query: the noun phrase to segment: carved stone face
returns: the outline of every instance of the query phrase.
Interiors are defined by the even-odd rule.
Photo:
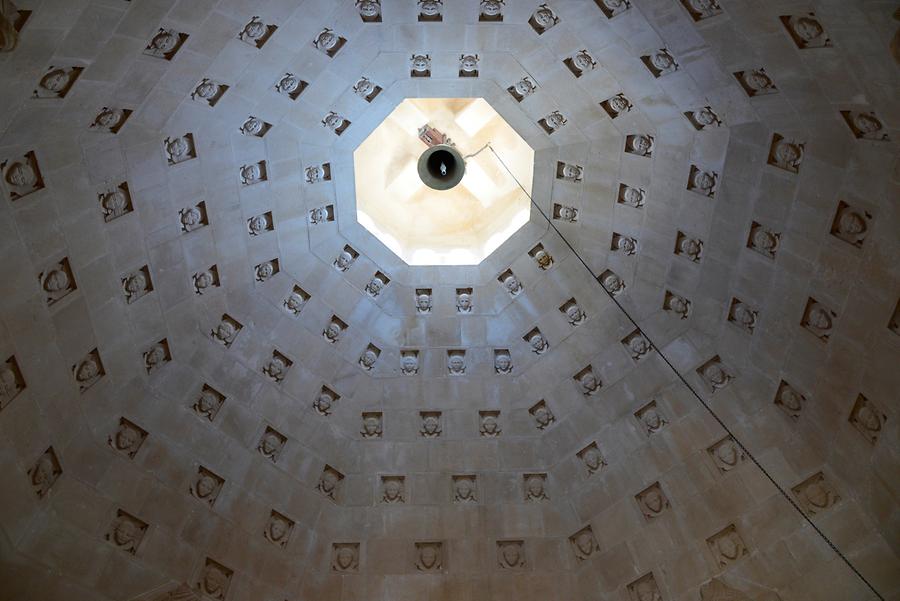
[[[261,233],[267,229],[269,225],[269,221],[267,216],[264,214],[263,214],[252,217],[249,222],[249,229],[255,234]]]
[[[263,121],[254,117],[244,122],[242,129],[245,134],[257,136],[262,132],[264,125]]]
[[[520,96],[526,96],[532,93],[535,89],[535,86],[528,80],[524,79],[517,82],[514,86],[516,93]]]
[[[45,484],[48,484],[52,481],[55,469],[51,458],[47,455],[42,455],[39,459],[34,468],[31,475],[31,481],[34,486],[41,487]]]
[[[853,119],[854,125],[858,131],[864,134],[870,134],[881,130],[883,126],[877,118],[871,115],[865,114],[858,114]]]
[[[420,10],[421,14],[428,16],[435,16],[439,14],[441,8],[440,3],[436,0],[422,0],[420,3]]]
[[[793,167],[801,157],[801,150],[799,146],[790,142],[780,141],[776,146],[774,153],[777,165]]]
[[[123,110],[115,109],[105,109],[96,117],[96,122],[99,126],[110,129],[115,128],[122,120],[124,116]]]
[[[629,108],[629,103],[624,97],[620,96],[614,96],[609,100],[608,105],[610,109],[617,113],[621,113]]]
[[[476,70],[478,61],[477,57],[473,55],[464,55],[461,60],[460,64],[460,68],[464,71],[468,72],[472,72]]]
[[[500,353],[495,356],[495,369],[500,372],[504,373],[509,371],[511,366],[511,358],[509,354],[504,353]]]
[[[381,423],[379,418],[374,416],[367,416],[363,421],[363,425],[364,433],[369,436],[374,436],[378,434],[381,428]]]
[[[420,564],[426,569],[432,569],[436,565],[438,557],[437,551],[435,547],[431,545],[420,548]]]
[[[473,495],[473,486],[470,480],[466,478],[456,480],[456,496],[461,500],[469,500]]]
[[[115,445],[118,450],[125,451],[132,449],[140,438],[140,433],[128,424],[122,424],[116,434],[114,438]]]
[[[338,549],[336,556],[336,563],[340,569],[345,570],[351,568],[355,561],[355,552],[349,547],[342,547]]]
[[[127,203],[124,193],[119,190],[115,190],[115,191],[105,194],[102,199],[101,203],[104,210],[113,215],[118,215],[122,213],[126,207]]]
[[[261,21],[253,20],[245,26],[242,32],[243,36],[254,40],[263,36],[266,32],[267,28]]]
[[[715,124],[718,120],[716,115],[708,108],[703,108],[693,113],[693,117],[696,123],[704,127]]]
[[[314,44],[321,49],[330,50],[336,46],[338,42],[338,37],[331,32],[327,31],[324,31],[319,34]]]
[[[368,284],[366,288],[368,292],[374,296],[376,296],[383,290],[384,284],[382,280],[377,277],[373,277]]]
[[[577,216],[577,211],[575,208],[567,206],[561,206],[559,210],[559,215],[560,219],[567,221],[574,222]]]
[[[551,423],[553,416],[546,407],[542,406],[535,409],[534,414],[533,414],[537,422],[541,427],[545,427]]]
[[[483,15],[490,16],[498,16],[501,12],[501,3],[497,0],[482,0],[481,9]]]
[[[591,555],[594,550],[594,545],[592,533],[585,531],[577,535],[574,542],[579,551],[585,556]]]
[[[39,85],[47,90],[51,92],[58,93],[64,90],[68,84],[70,79],[70,73],[62,69],[55,69],[44,76],[41,80]]]
[[[332,113],[325,118],[325,125],[330,128],[334,130],[339,128],[344,123],[344,119],[339,115]]]
[[[730,441],[726,441],[718,446],[715,452],[718,459],[726,465],[733,466],[737,464],[739,457],[738,450],[734,443]]]
[[[874,433],[880,431],[882,426],[880,417],[867,405],[862,405],[857,414],[857,422],[867,430]]]
[[[337,340],[342,332],[342,328],[339,323],[331,322],[326,328],[324,332],[325,337],[329,340],[333,342]]]
[[[749,72],[744,73],[743,77],[744,81],[749,88],[755,91],[761,91],[772,86],[772,81],[766,74],[759,70],[754,70]]]
[[[7,171],[6,176],[7,182],[13,186],[20,188],[26,187],[29,188],[34,186],[37,182],[37,177],[33,169],[30,164],[23,162],[14,162]]]
[[[840,215],[837,228],[840,233],[847,235],[857,235],[865,232],[867,228],[866,223],[862,216],[857,212],[849,208],[845,208]]]
[[[362,354],[360,358],[360,362],[363,366],[367,368],[371,368],[375,363],[377,359],[377,355],[372,349],[366,349]]]
[[[604,277],[603,282],[603,287],[611,292],[615,293],[621,291],[624,287],[622,280],[615,274],[611,273]]]
[[[644,195],[642,191],[636,188],[631,187],[627,187],[624,191],[623,196],[624,201],[628,204],[635,206],[642,204],[644,199]]]
[[[590,471],[595,471],[602,465],[602,458],[597,448],[591,447],[584,452],[582,456],[583,461]]]
[[[182,136],[169,142],[166,147],[168,154],[174,159],[178,159],[187,155],[189,150],[188,142]],[[197,209],[191,209],[192,212]]]
[[[719,364],[714,363],[707,366],[703,369],[703,373],[707,380],[713,385],[718,387],[724,385],[728,379],[728,375]]]
[[[734,307],[733,314],[734,319],[738,324],[749,327],[755,324],[755,317],[752,310],[747,309],[743,304],[739,304]]]
[[[529,343],[533,351],[537,353],[540,353],[546,350],[547,345],[546,341],[543,336],[539,333],[534,333],[529,339]]]
[[[457,301],[457,305],[458,309],[462,312],[468,312],[472,307],[472,303],[471,296],[467,293],[462,293],[458,295]]]
[[[423,55],[415,55],[412,59],[412,69],[419,72],[423,72],[428,70],[430,61],[427,56]],[[440,8],[437,8],[432,14],[438,14]],[[428,14],[425,10],[425,4],[422,9],[423,14]],[[437,7],[436,3],[434,7]]]
[[[221,321],[217,326],[215,332],[215,336],[219,339],[223,341],[228,341],[234,336],[236,332],[236,328],[231,322],[227,321]]]
[[[705,191],[711,190],[715,184],[715,179],[713,175],[705,171],[699,170],[694,173],[692,181],[692,187],[698,189]]]
[[[430,310],[432,306],[431,296],[427,294],[421,294],[416,296],[416,302],[415,300],[416,307],[419,312],[426,312]]]
[[[80,364],[76,372],[76,379],[80,382],[87,382],[99,375],[100,369],[96,361],[93,357],[89,357]]]
[[[158,33],[152,40],[150,44],[151,48],[160,52],[161,53],[168,53],[174,49],[178,42],[178,36],[170,32],[164,31]]]
[[[286,299],[285,304],[288,309],[293,312],[299,312],[302,308],[305,302],[303,298],[300,294],[296,292],[292,292]]]
[[[300,86],[300,80],[296,77],[292,75],[285,75],[278,83],[276,87],[280,92],[290,94],[296,91]]]
[[[662,424],[662,418],[655,408],[651,407],[642,412],[641,418],[646,427],[651,431],[658,430]]]
[[[157,366],[165,360],[166,356],[166,348],[161,344],[156,344],[148,351],[145,357],[145,362],[147,366],[151,368]]]
[[[642,496],[642,501],[645,507],[653,513],[658,513],[662,510],[664,503],[662,496],[657,489],[651,489]]]
[[[806,486],[806,488],[802,491],[804,496],[810,504],[817,508],[822,509],[828,506],[830,501],[830,495],[826,488],[822,485],[820,481],[815,481]]]
[[[597,380],[593,373],[589,371],[582,375],[580,379],[580,383],[583,390],[588,393],[596,391],[599,387]]]
[[[698,256],[700,252],[700,246],[698,242],[694,239],[690,238],[682,238],[679,243],[679,248],[682,253],[692,257]]]
[[[279,449],[281,445],[280,439],[273,433],[269,431],[263,438],[260,444],[260,448],[265,456],[270,456],[276,453]]]
[[[634,240],[625,236],[619,236],[616,240],[616,249],[621,252],[628,253],[634,252],[635,248]]]
[[[526,481],[526,487],[529,497],[537,499],[539,498],[543,498],[544,494],[544,480],[541,476],[531,475]]]
[[[401,485],[399,481],[395,479],[386,480],[384,484],[384,498],[389,501],[395,501],[399,499],[401,490]]]
[[[562,171],[563,177],[570,179],[577,179],[581,177],[583,173],[583,169],[576,165],[569,164],[565,164]]]
[[[514,275],[510,274],[505,278],[503,282],[504,286],[510,294],[518,294],[521,289],[521,285],[518,279]]]
[[[651,140],[648,136],[638,135],[632,138],[630,145],[632,151],[639,154],[647,154],[653,144]]]
[[[215,479],[209,475],[204,473],[197,481],[196,488],[197,496],[202,499],[210,496],[215,490],[217,486],[217,483]]]
[[[553,12],[546,8],[538,8],[533,15],[535,21],[540,27],[544,28],[548,28],[554,24],[554,17]]]
[[[813,307],[809,313],[807,320],[808,324],[812,327],[823,331],[831,329],[832,325],[832,319],[825,310],[819,307]]]
[[[242,167],[240,173],[243,180],[248,183],[252,183],[258,181],[261,177],[261,167],[257,164],[253,164]]]
[[[217,407],[219,400],[217,396],[210,390],[203,390],[198,399],[197,405],[200,412],[206,414],[210,413]]]
[[[770,251],[775,248],[777,241],[773,234],[761,228],[757,228],[752,237],[752,243],[755,248],[767,251]]]
[[[344,270],[348,268],[352,262],[353,258],[352,254],[345,250],[341,252],[338,256],[336,260],[336,264],[339,269]]]
[[[220,86],[212,81],[205,81],[196,88],[195,93],[198,97],[208,100],[215,98],[219,94]]]
[[[133,544],[139,532],[138,526],[131,520],[125,517],[120,517],[117,521],[113,533],[113,539],[116,544],[120,546],[125,546]]]
[[[536,252],[534,256],[535,260],[541,268],[545,268],[549,267],[552,263],[552,259],[548,253],[542,249]]]
[[[269,375],[276,379],[282,376],[286,370],[286,366],[285,362],[281,357],[275,356],[267,364],[266,369]]]
[[[807,17],[801,17],[795,21],[793,28],[795,33],[802,39],[807,42],[809,42],[817,38],[823,34],[823,29],[821,25],[817,20]]]
[[[415,356],[411,355],[406,355],[402,357],[401,362],[402,370],[406,373],[413,373],[417,371],[418,365],[418,360]]]
[[[227,582],[227,576],[222,569],[215,565],[210,564],[206,566],[202,583],[206,593],[216,595],[221,595]]]
[[[274,266],[272,262],[268,261],[259,265],[257,269],[257,278],[261,280],[267,279],[274,274]]]
[[[792,411],[800,411],[802,407],[800,396],[792,389],[788,387],[785,387],[782,392],[779,398],[784,407]]]
[[[665,71],[673,67],[675,63],[672,57],[667,52],[657,52],[650,56],[650,63],[659,71]]]
[[[510,567],[514,567],[519,565],[521,557],[519,546],[516,544],[507,544],[502,547],[501,554],[506,565]]]
[[[423,429],[425,433],[431,435],[437,433],[439,430],[439,419],[435,416],[426,416],[423,420]]]
[[[331,394],[326,391],[324,391],[318,395],[317,400],[317,405],[318,409],[322,412],[327,412],[331,409],[334,399]]]
[[[454,355],[450,357],[448,363],[449,371],[454,374],[459,374],[464,373],[465,369],[465,363],[463,357],[459,355]]]
[[[499,433],[499,426],[496,417],[492,415],[486,415],[482,420],[482,429],[485,434],[489,435],[493,435]]]
[[[275,542],[280,542],[285,536],[288,530],[288,524],[284,519],[276,515],[272,515],[268,524],[268,534],[270,539]]]
[[[546,117],[546,122],[549,127],[553,129],[556,129],[564,125],[565,121],[564,117],[558,112],[554,112]]]
[[[201,223],[202,215],[199,209],[195,207],[182,211],[180,219],[182,224],[187,230]]]
[[[588,54],[584,52],[580,52],[573,57],[573,65],[578,69],[582,71],[588,70],[593,68],[593,62],[592,58]]]
[[[688,312],[688,307],[686,302],[684,298],[676,295],[673,295],[667,298],[667,307],[673,311],[678,314],[684,315]]]
[[[64,291],[69,288],[70,282],[69,276],[64,269],[52,269],[45,278],[43,284],[44,290],[51,293]]]
[[[135,294],[144,291],[147,286],[147,281],[145,276],[139,272],[128,277],[125,284],[126,291],[131,294]]]
[[[641,581],[635,588],[635,592],[639,601],[658,601],[659,598],[655,587],[650,581]]]
[[[729,533],[716,539],[716,548],[722,556],[730,560],[736,559],[740,554],[741,548],[733,533]]]

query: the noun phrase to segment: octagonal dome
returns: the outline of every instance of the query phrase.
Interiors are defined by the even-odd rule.
[[[407,98],[399,104],[353,153],[358,221],[409,265],[477,265],[529,220],[534,161],[534,151],[483,98]],[[448,190],[439,191],[425,185],[417,171],[418,159],[429,146],[425,129],[449,140],[466,160],[466,172],[460,184]]]

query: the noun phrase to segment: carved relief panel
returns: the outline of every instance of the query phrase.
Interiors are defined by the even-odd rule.
[[[487,410],[485,411],[479,411],[479,432],[482,437],[491,438],[495,438],[499,436],[502,431],[499,424],[500,412],[499,410]]]
[[[823,26],[818,18],[813,12],[799,15],[784,15],[779,18],[791,38],[799,49],[805,49],[831,47],[832,43],[825,31]]]
[[[494,370],[497,375],[507,375],[511,374],[513,370],[513,366],[510,353],[508,349],[494,349]]]
[[[726,387],[734,377],[731,369],[724,364],[718,355],[716,355],[700,366],[696,371],[711,394]]]
[[[260,439],[257,445],[257,451],[264,457],[276,464],[288,438],[271,427],[267,426]]]
[[[608,464],[602,455],[596,442],[592,442],[576,454],[582,464],[587,476],[590,476],[602,470]]]
[[[77,286],[71,266],[67,257],[63,257],[59,262],[53,263],[44,270],[38,275],[38,279],[41,285],[45,301],[48,306],[52,306],[76,290]]]
[[[126,109],[107,107],[102,107],[88,128],[93,132],[104,133],[117,134],[123,126],[132,113],[132,110]]]
[[[10,201],[15,201],[45,188],[45,186],[34,150],[23,155],[2,160],[0,164],[0,172],[3,178],[2,182],[6,194]]]
[[[465,350],[447,350],[447,363],[448,375],[455,376],[465,375],[466,371],[466,367]]]
[[[164,141],[164,148],[168,165],[173,166],[177,164],[182,163],[197,157],[196,147],[193,134],[189,132],[181,136],[173,138],[168,136]]]
[[[179,212],[179,219],[182,233],[187,233],[192,232],[209,224],[209,220],[205,201],[202,201],[193,206],[181,209]]]
[[[597,62],[585,48],[568,57],[562,61],[567,68],[576,78],[580,78],[586,73],[594,70],[597,66]]]
[[[839,111],[856,139],[862,139],[880,141],[888,141],[889,137],[885,130],[883,122],[872,112],[864,112],[848,110]]]
[[[308,213],[309,223],[314,226],[326,223],[334,222],[335,218],[334,206],[330,204],[324,206],[311,209]]]
[[[224,485],[225,479],[203,466],[199,466],[197,472],[194,476],[190,484],[189,489],[191,495],[209,507],[213,507]]]
[[[523,336],[523,340],[528,343],[531,350],[534,354],[541,355],[547,352],[550,348],[549,343],[537,327],[536,327]]]
[[[149,374],[154,373],[166,363],[172,360],[171,350],[167,339],[165,338],[152,345],[146,350],[142,354],[143,363],[145,371]]]
[[[860,249],[869,231],[869,226],[872,220],[872,214],[865,210],[854,207],[840,200],[831,226],[830,233],[837,238]]]
[[[109,188],[98,194],[98,199],[104,222],[110,222],[133,211],[134,209],[132,198],[127,182],[123,182],[113,188]]]
[[[631,111],[633,107],[632,103],[628,99],[623,93],[619,93],[599,103],[604,112],[612,119],[616,118],[620,115]]]
[[[747,247],[761,255],[770,259],[774,259],[778,250],[780,244],[781,234],[773,231],[753,220],[747,242]]]
[[[537,89],[536,84],[530,77],[526,76],[507,88],[507,90],[510,94],[517,102],[521,102],[527,97],[532,95]]]
[[[295,284],[289,294],[283,301],[282,305],[287,312],[294,316],[298,316],[311,297],[308,293],[299,286]]]
[[[714,197],[717,190],[718,180],[718,174],[714,171],[704,169],[692,164],[690,170],[687,189],[691,191],[711,198]]]
[[[414,303],[416,313],[422,315],[431,313],[433,306],[433,297],[431,288],[415,288]]]
[[[668,75],[677,71],[680,67],[675,58],[668,49],[662,48],[649,54],[641,56],[641,60],[652,75],[656,78],[662,77]]]
[[[401,375],[410,376],[418,374],[419,366],[419,352],[416,350],[405,350],[400,352],[400,359]]]
[[[278,548],[284,548],[289,542],[295,522],[286,516],[274,510],[272,510],[263,532],[264,538]]]
[[[722,125],[722,121],[716,112],[709,106],[705,106],[695,110],[687,111],[683,113],[694,128],[698,131],[719,127]]]
[[[556,179],[576,183],[583,181],[584,171],[582,166],[572,163],[557,161],[556,174]]]
[[[380,502],[386,504],[399,504],[406,503],[406,489],[404,476],[381,476],[380,498]]]
[[[38,498],[43,499],[49,492],[63,471],[57,455],[52,446],[41,455],[27,473],[29,480],[31,486]]]
[[[218,601],[224,601],[229,589],[234,571],[209,558],[206,558],[204,565],[199,574],[196,585],[201,594]]]
[[[768,156],[767,163],[782,170],[787,171],[794,174],[799,173],[800,166],[804,157],[805,149],[805,143],[792,139],[787,138],[778,133],[774,133]]]
[[[260,16],[253,16],[249,22],[242,28],[237,37],[243,42],[260,50],[272,36],[278,28],[275,24],[267,24],[260,20]]]
[[[15,356],[10,356],[7,360],[0,365],[0,411],[4,408],[16,398],[26,387],[25,381]]]
[[[854,404],[849,417],[850,422],[865,439],[874,445],[880,436],[887,418],[886,414],[882,412],[878,406],[862,394],[859,394]]]
[[[381,353],[381,350],[373,344],[369,343],[363,351],[358,359],[358,363],[361,368],[366,371],[371,371],[374,367]]]
[[[296,100],[305,90],[308,87],[309,83],[290,72],[286,72],[274,83],[274,88],[276,92],[287,97],[292,100]]]
[[[578,215],[579,211],[575,206],[562,205],[554,202],[552,212],[552,218],[556,220],[563,221],[570,223],[574,223],[578,221]]]
[[[142,298],[154,290],[153,283],[150,274],[148,265],[144,265],[136,270],[131,272],[120,278],[120,282],[127,304],[131,304]]]
[[[668,424],[668,420],[663,415],[657,406],[657,402],[654,400],[645,405],[633,414],[634,415],[643,431],[649,436],[657,433]]]
[[[438,22],[442,21],[443,0],[418,0],[418,22]]]
[[[466,315],[472,313],[473,309],[473,288],[456,288],[456,310],[458,314]]]
[[[72,372],[80,393],[84,393],[101,379],[105,374],[105,369],[97,348],[95,348],[79,361],[79,362],[72,366]]]
[[[524,289],[522,283],[512,271],[511,269],[508,269],[498,276],[498,280],[510,296],[514,297],[521,293]]]
[[[442,432],[442,414],[438,411],[423,411],[419,413],[421,421],[421,426],[419,432],[422,437],[427,438],[436,438],[441,436]]]
[[[560,19],[550,7],[546,4],[541,4],[532,14],[528,22],[534,31],[539,35],[541,35],[559,23]]]
[[[415,565],[417,570],[423,572],[437,572],[442,571],[445,567],[443,548],[442,542],[415,542]]]
[[[591,396],[597,393],[602,386],[600,379],[594,374],[592,366],[588,365],[573,376],[583,394],[587,396]]]
[[[706,541],[712,555],[718,567],[722,568],[741,559],[741,558],[750,555],[742,538],[738,532],[734,524],[728,526],[711,537]]]
[[[254,266],[253,272],[255,281],[261,283],[265,282],[272,278],[275,275],[280,272],[280,263],[278,258],[274,258],[268,261],[264,261]]]
[[[699,263],[703,254],[703,241],[698,238],[692,237],[679,230],[676,236],[676,242],[674,252],[675,254],[695,263]]]
[[[360,554],[360,543],[333,543],[332,548],[332,558],[331,565],[333,571],[347,573],[357,572],[359,570]]]
[[[316,487],[318,492],[333,501],[337,501],[338,494],[340,485],[345,476],[336,469],[329,465],[325,465]]]
[[[621,342],[632,359],[637,362],[647,357],[653,348],[649,341],[640,330],[636,330],[624,338]]]
[[[670,508],[670,503],[667,497],[663,491],[659,482],[656,482],[637,494],[635,498],[640,509],[646,520],[650,521],[659,516],[666,510]]]
[[[382,412],[363,412],[361,416],[362,420],[362,426],[360,433],[364,439],[378,439],[383,437],[383,416]]]
[[[345,245],[332,264],[338,271],[345,272],[351,267],[360,254],[348,245]]]
[[[136,517],[120,509],[119,509],[107,530],[104,538],[116,547],[132,555],[136,554],[141,543],[149,527],[148,524]]]
[[[629,186],[620,182],[618,190],[616,202],[637,209],[643,208],[645,200],[646,194],[644,190],[640,188]]]
[[[224,95],[230,86],[215,80],[207,78],[203,78],[197,85],[190,95],[191,99],[199,103],[209,107],[214,107]]]
[[[241,185],[245,187],[261,183],[268,180],[268,170],[266,161],[264,160],[258,162],[244,165],[240,167],[239,173]]]
[[[778,89],[771,78],[769,77],[764,68],[757,68],[744,71],[738,71],[733,74],[744,91],[751,98],[755,96],[773,94],[777,93]]]
[[[431,58],[429,54],[413,54],[410,58],[410,76],[414,78],[420,77],[423,78],[431,77]]]
[[[837,314],[810,296],[807,302],[800,325],[813,334],[821,341],[826,342],[830,339]]]
[[[626,285],[624,281],[615,273],[611,270],[607,268],[598,278],[599,282],[605,290],[613,296],[617,296],[625,291]]]
[[[273,215],[271,211],[268,211],[249,218],[247,221],[247,230],[250,236],[258,236],[274,230],[275,228]]]
[[[539,243],[530,250],[528,254],[536,263],[540,270],[548,270],[554,265],[554,261],[549,252],[545,249],[543,245]]]
[[[570,544],[576,559],[580,562],[588,560],[593,555],[599,552],[599,545],[592,531],[592,527],[588,525],[569,537]]]
[[[313,407],[316,412],[323,416],[329,416],[333,411],[335,405],[341,397],[335,392],[326,386],[322,386],[319,393],[313,401]]]
[[[553,111],[539,120],[538,124],[549,136],[563,127],[567,122],[566,118],[560,111]]]
[[[342,135],[351,124],[351,121],[347,119],[343,116],[333,111],[329,111],[322,120],[323,127],[331,130],[334,134],[338,136]]]
[[[740,329],[750,334],[752,334],[756,326],[758,318],[758,312],[742,301],[736,298],[732,298],[728,312],[727,321]]]
[[[192,408],[197,415],[212,422],[220,410],[226,399],[225,395],[207,384],[203,384],[200,392],[192,406]]]
[[[478,66],[480,59],[478,54],[461,54],[459,60],[458,77],[478,77]]]
[[[32,93],[32,98],[39,99],[62,99],[68,94],[76,81],[84,70],[84,68],[79,66],[67,66],[63,67],[55,66],[50,66],[44,73]]]
[[[227,314],[222,314],[220,321],[211,331],[211,336],[213,340],[228,348],[232,345],[238,334],[243,327],[238,321]]]
[[[306,167],[304,171],[306,183],[311,184],[328,181],[332,180],[331,166],[329,162],[326,162],[321,164],[313,165]]]
[[[805,480],[791,489],[795,497],[805,512],[810,515],[815,515],[823,512],[831,507],[838,502],[841,498],[827,480],[823,472],[819,472]]]
[[[497,561],[500,568],[506,570],[519,570],[526,568],[525,547],[525,541],[521,540],[498,540],[496,543]]]
[[[540,430],[544,430],[557,420],[544,400],[540,400],[528,410],[534,419],[536,427]]]
[[[263,365],[261,369],[262,373],[269,377],[273,381],[277,384],[282,383],[288,372],[293,364],[293,361],[276,349],[273,349],[271,356]]]
[[[271,124],[257,117],[250,115],[243,123],[240,128],[241,133],[245,135],[262,138],[269,130],[272,126]]]
[[[523,488],[524,500],[528,502],[537,502],[549,500],[546,490],[547,484],[547,473],[527,473],[523,475]]]
[[[793,421],[798,421],[805,405],[807,398],[799,392],[784,380],[781,380],[775,395],[774,404],[787,414]]]
[[[503,8],[506,0],[480,0],[479,15],[478,21],[483,22],[503,22]]]
[[[726,436],[708,448],[707,452],[711,458],[714,464],[721,474],[725,474],[730,471],[738,467],[744,462],[746,458],[743,451],[738,446],[735,440],[730,436]]]
[[[314,39],[312,43],[315,48],[330,58],[333,58],[343,47],[347,41],[345,38],[338,35],[332,30],[328,28],[324,28]]]
[[[478,493],[476,483],[476,475],[468,475],[455,475],[451,477],[452,485],[452,498],[455,503],[478,503]]]
[[[119,421],[118,425],[115,431],[108,436],[107,444],[114,450],[124,455],[129,459],[133,459],[149,434],[139,426],[123,417]]]
[[[329,342],[333,344],[338,342],[343,334],[348,328],[348,324],[333,314],[330,320],[323,330],[323,337]]]
[[[188,39],[189,35],[169,28],[160,28],[144,49],[143,54],[149,56],[169,61],[174,57]]]
[[[683,296],[674,293],[666,289],[663,302],[663,309],[677,316],[681,319],[685,319],[690,315],[691,309],[691,302]]]
[[[635,254],[637,249],[637,241],[635,238],[615,232],[613,232],[610,248],[613,252],[627,256],[631,256]]]
[[[652,157],[654,140],[653,136],[641,134],[635,135],[627,135],[625,141],[624,152],[637,156],[644,157]]]

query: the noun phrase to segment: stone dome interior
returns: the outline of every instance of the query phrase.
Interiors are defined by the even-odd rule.
[[[900,544],[898,412],[900,337],[900,75],[890,50],[893,5],[882,0],[290,0],[0,0],[0,281],[0,601],[402,601],[831,601],[900,599]],[[530,220],[474,265],[410,265],[357,221],[353,152],[404,98],[484,98],[534,152]]]

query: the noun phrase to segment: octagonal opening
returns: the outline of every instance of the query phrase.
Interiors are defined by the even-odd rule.
[[[479,263],[529,221],[534,161],[534,151],[483,98],[424,99],[405,99],[354,152],[354,165],[358,222],[409,265],[473,265]],[[453,146],[465,162],[462,180],[448,189],[427,185],[420,174],[419,158],[442,145]],[[443,178],[438,160],[434,166],[437,180]],[[437,151],[432,151],[428,157],[439,156]]]

